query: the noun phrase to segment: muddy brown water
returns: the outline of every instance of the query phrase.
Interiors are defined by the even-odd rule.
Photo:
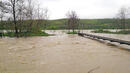
[[[72,35],[62,34],[58,34],[60,35],[45,37],[38,37],[22,38],[16,39],[18,38],[6,38],[0,39],[0,73],[130,73],[130,52],[123,50],[113,46],[109,46],[106,44],[86,38],[80,37],[77,35]]]

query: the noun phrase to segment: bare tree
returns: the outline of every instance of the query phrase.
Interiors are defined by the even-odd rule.
[[[4,9],[0,9],[0,17],[1,21],[2,21],[5,14],[3,10]]]
[[[67,15],[68,18],[67,23],[68,25],[67,26],[69,30],[72,29],[74,33],[76,28],[77,29],[79,25],[79,19],[75,11],[70,11],[72,12],[68,12]]]
[[[22,30],[25,30],[23,29],[24,27],[23,26],[25,18],[26,7],[25,6],[25,0],[20,0],[17,6],[18,6],[18,11],[17,18],[19,23],[18,24],[19,31],[21,34]]]
[[[8,13],[12,15],[13,18],[14,28],[16,36],[18,37],[18,32],[17,19],[17,5],[20,0],[6,0],[8,1],[4,1],[5,6],[6,5]]]
[[[16,17],[16,5],[18,1],[19,0],[8,0],[10,3],[12,10],[13,19],[15,30],[16,35],[18,38],[18,30]]]
[[[113,20],[113,26],[117,27],[116,28],[116,29],[120,29],[122,27],[118,27],[120,26],[120,19],[117,17],[113,18],[114,22]]]
[[[44,15],[43,10],[44,9],[40,8],[40,4],[39,3],[35,9],[35,15],[34,13],[35,18],[34,18],[36,22],[35,24],[35,26],[36,24],[35,29],[38,29],[34,31],[38,32],[41,32],[41,27],[43,23]]]
[[[7,8],[5,3],[1,1],[0,2],[0,16],[1,22],[5,16],[5,15],[7,12]]]
[[[27,0],[26,13],[25,12],[26,16],[26,20],[30,21],[29,22],[27,27],[27,31],[30,32],[32,31],[33,20],[34,18],[33,19],[34,15],[34,9],[33,0]]]
[[[45,8],[40,8],[40,4],[39,3],[35,11],[36,11],[35,15],[36,13],[35,17],[38,17],[36,18],[37,22],[37,28],[40,29],[42,27],[44,30],[44,32],[47,26],[47,22],[49,17],[48,13],[48,9],[47,8],[43,9]]]
[[[5,26],[5,22],[3,22],[3,18],[6,16],[7,10],[6,4],[4,2],[0,1],[0,28],[2,28],[2,30],[3,30]],[[4,34],[2,31],[2,36]]]
[[[117,17],[120,21],[120,23],[124,30],[125,28],[126,30],[126,22],[128,14],[127,8],[123,7],[121,9],[120,7],[119,14],[118,12]]]
[[[37,22],[36,25],[37,29],[39,29],[39,30],[36,31],[39,31],[40,29],[40,25],[41,25],[42,21],[41,23],[42,18],[43,14],[42,16],[42,11],[40,7],[40,4],[38,4],[36,11],[37,11],[36,14],[37,19],[36,17]]]
[[[48,22],[49,16],[47,7],[45,10],[44,8],[44,18],[43,16],[44,22],[44,32],[46,30]]]

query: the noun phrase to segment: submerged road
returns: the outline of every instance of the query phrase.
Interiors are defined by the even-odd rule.
[[[0,39],[0,73],[130,73],[130,52],[122,50],[120,49],[123,49],[118,47],[108,45],[100,42],[85,38],[81,37],[77,35],[67,35],[63,34],[65,35],[61,35],[46,37],[42,37],[22,38],[18,39],[14,38],[8,38]]]

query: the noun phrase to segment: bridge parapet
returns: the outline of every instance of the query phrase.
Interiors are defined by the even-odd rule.
[[[78,33],[79,36],[86,37],[97,38],[98,39],[107,40],[111,42],[116,42],[122,44],[130,45],[130,41],[126,41],[118,39],[111,38],[99,36],[94,35],[90,34],[82,33]]]

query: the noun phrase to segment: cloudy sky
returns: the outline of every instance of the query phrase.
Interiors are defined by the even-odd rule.
[[[130,0],[38,0],[41,5],[43,8],[47,8],[49,9],[50,19],[56,19],[65,18],[65,15],[67,12],[72,10],[77,12],[78,16],[83,19],[88,18],[90,19],[95,18],[110,18],[114,17],[117,12],[119,9],[120,8],[123,6],[130,6]]]

